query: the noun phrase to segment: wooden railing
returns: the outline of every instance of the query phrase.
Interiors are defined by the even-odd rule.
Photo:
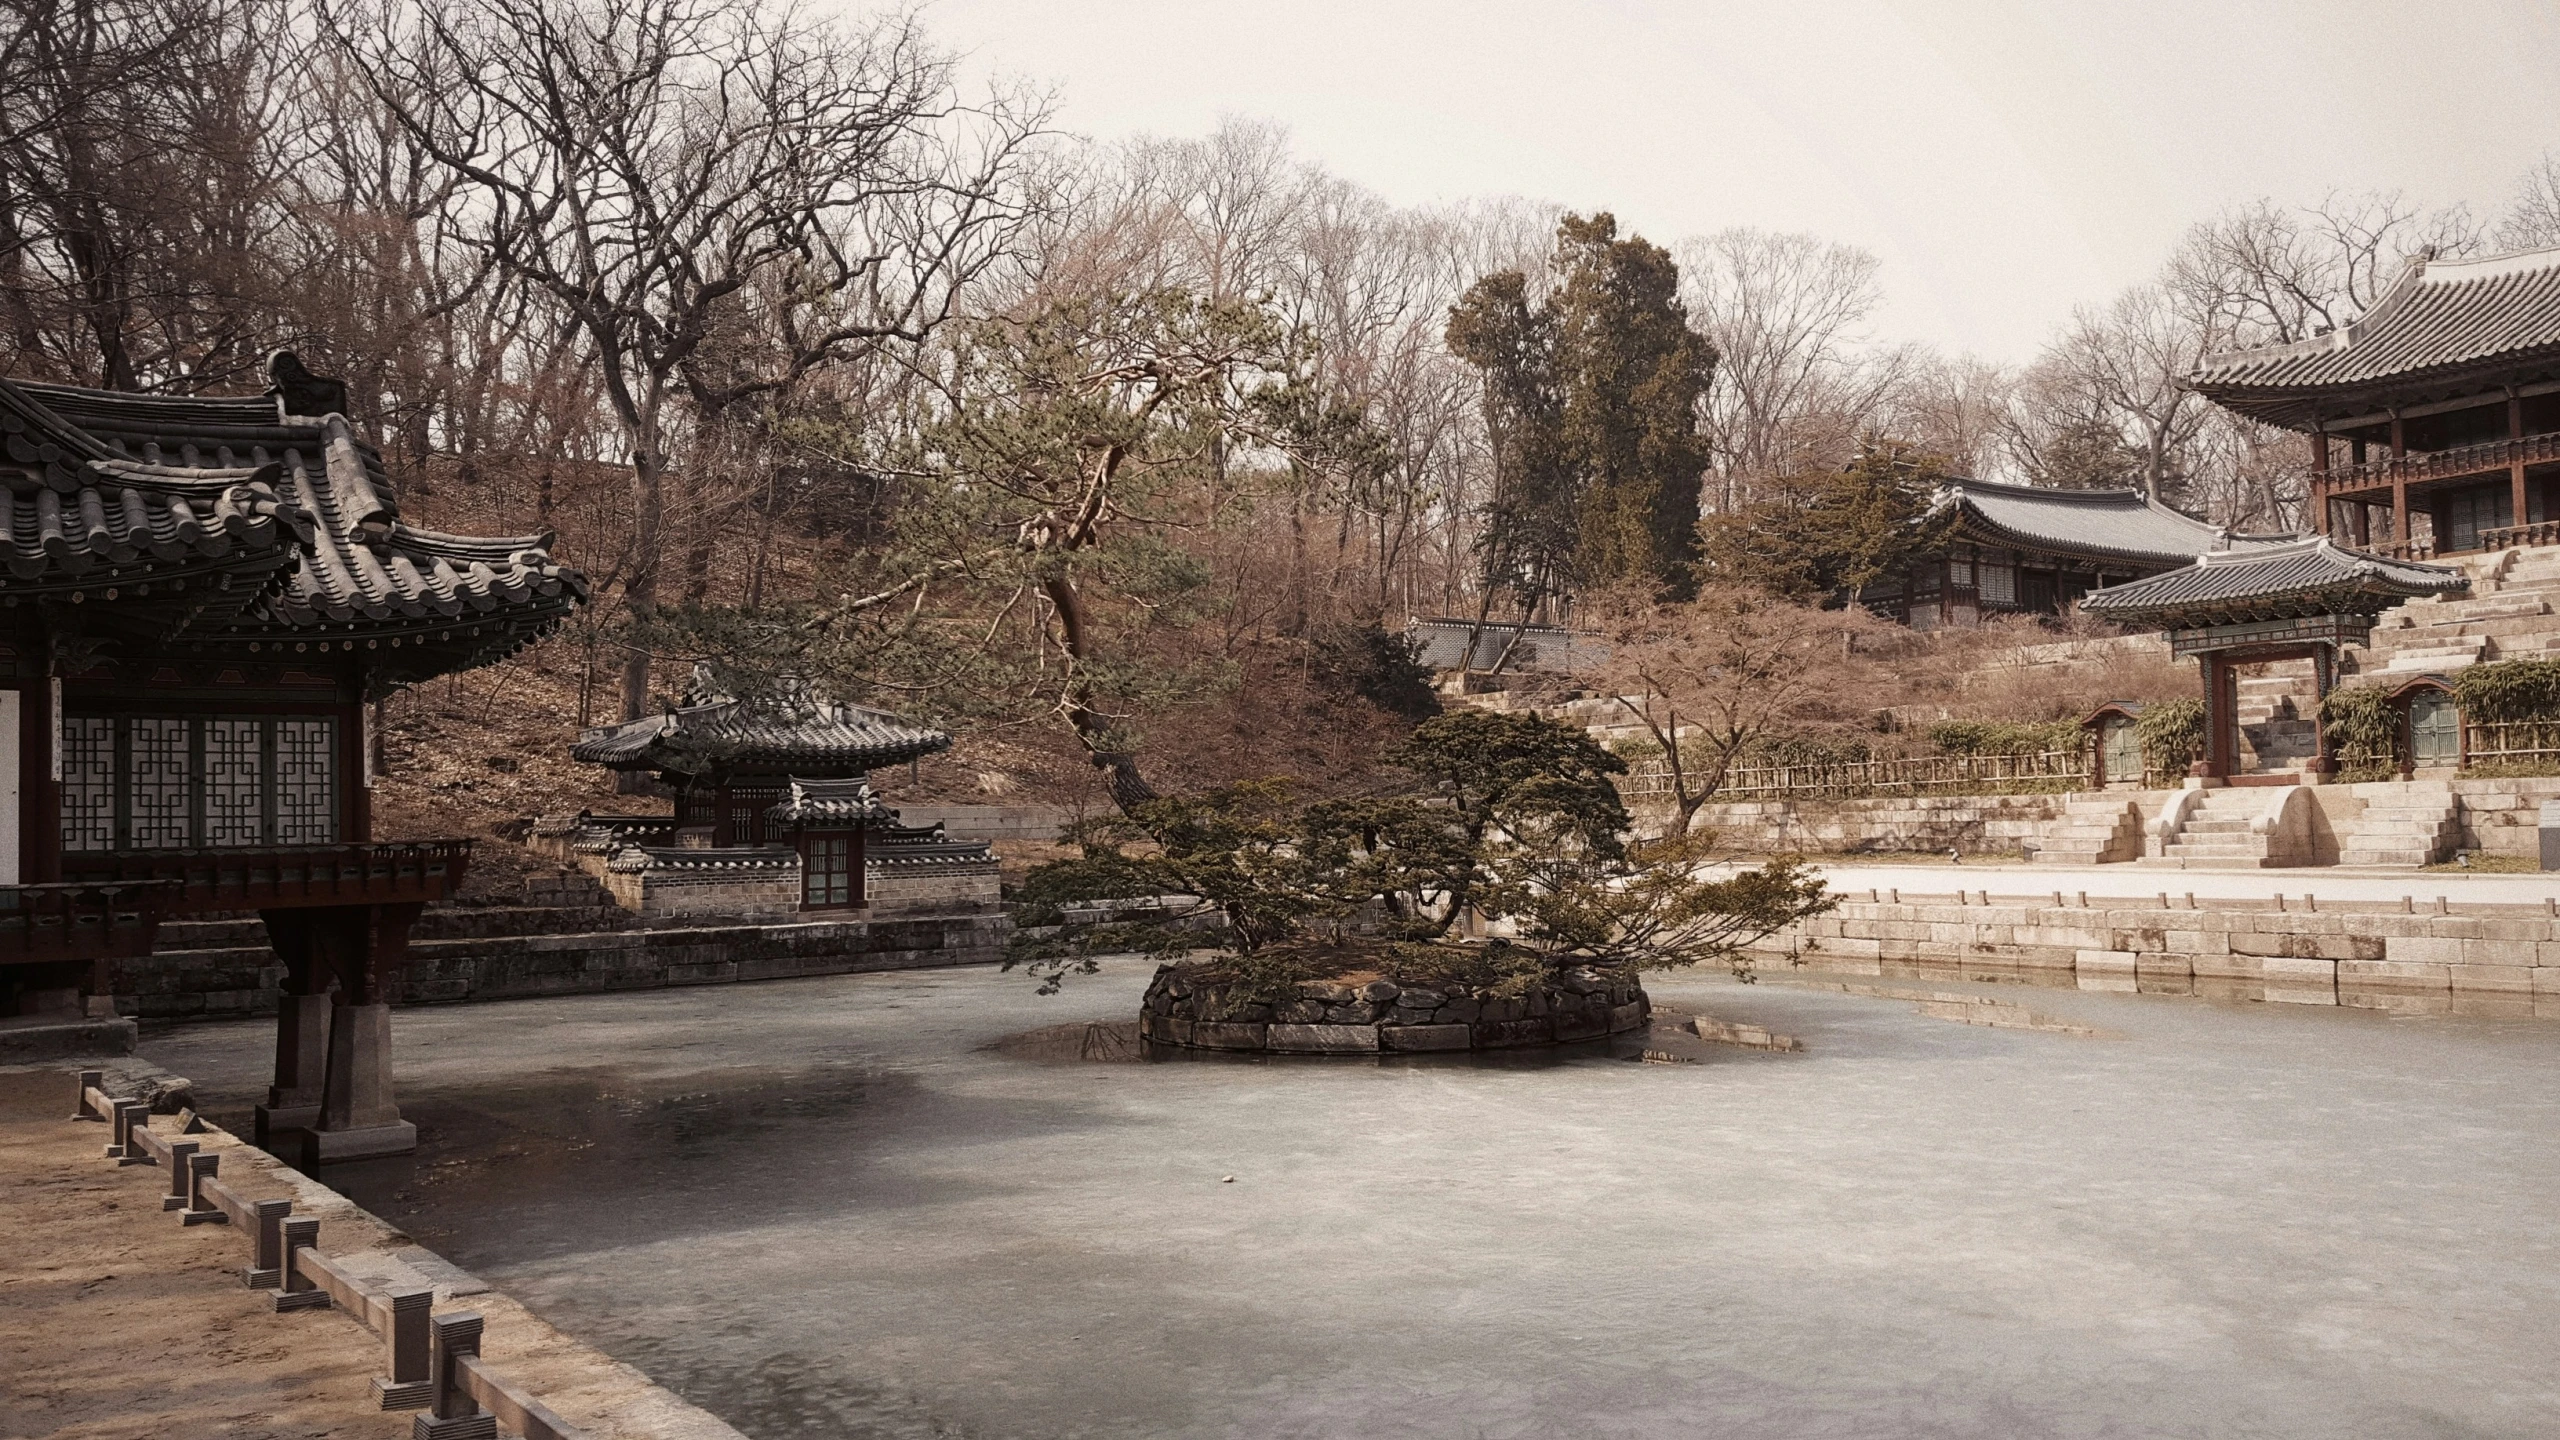
[[[1869,797],[1967,793],[1997,793],[2004,788],[2047,789],[2088,784],[2089,775],[2086,751],[2073,749],[2017,754],[1947,755],[1779,765],[1735,766],[1712,796],[1715,801]],[[1636,763],[1618,785],[1624,799],[1670,796],[1673,785],[1667,763],[1657,760]]]
[[[0,963],[91,960],[148,955],[152,949],[158,924],[177,887],[162,879],[123,882],[38,884],[0,887]]]
[[[2517,462],[2536,464],[2560,460],[2560,433],[2475,444],[2392,459],[2388,457],[2310,474],[2315,494],[2339,495],[2388,487],[2396,481],[2415,484],[2508,470]]]
[[[458,889],[470,863],[472,842],[466,838],[269,849],[67,853],[62,857],[66,879],[93,885],[154,881],[175,882],[160,907],[163,912],[435,901],[448,898]]]
[[[384,1372],[371,1386],[380,1410],[426,1410],[414,1428],[416,1435],[491,1436],[500,1422],[528,1440],[582,1440],[584,1434],[492,1368],[479,1354],[483,1318],[471,1311],[432,1314],[434,1289],[424,1284],[384,1285],[367,1279],[343,1262],[318,1251],[318,1218],[292,1214],[293,1199],[251,1197],[220,1179],[220,1154],[206,1152],[200,1122],[188,1121],[176,1134],[154,1132],[146,1103],[107,1094],[102,1071],[81,1071],[74,1121],[105,1121],[110,1127],[105,1156],[120,1165],[160,1165],[169,1173],[161,1209],[178,1212],[183,1224],[234,1224],[249,1241],[249,1262],[242,1272],[250,1288],[272,1291],[275,1312],[336,1307],[382,1339]]]
[[[2560,521],[2545,520],[2485,530],[2481,534],[2481,549],[2488,551],[2543,545],[2560,544]]]
[[[2505,765],[2560,765],[2560,721],[2529,721],[2525,722],[2464,722],[2463,761],[2466,767]]]

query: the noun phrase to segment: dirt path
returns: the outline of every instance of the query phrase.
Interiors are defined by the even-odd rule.
[[[382,1371],[382,1344],[354,1318],[332,1309],[275,1314],[269,1292],[246,1289],[240,1276],[248,1241],[230,1225],[184,1226],[160,1205],[168,1176],[157,1166],[119,1167],[101,1157],[107,1126],[69,1123],[75,1096],[70,1071],[0,1071],[0,1440],[220,1437],[230,1440],[407,1437],[412,1413],[377,1410],[371,1380]],[[338,1195],[217,1129],[196,1138],[222,1158],[222,1179],[245,1195],[294,1199],[297,1213],[320,1218],[320,1251],[360,1271],[392,1264],[437,1288],[436,1310],[475,1309],[487,1320],[482,1354],[595,1439],[741,1440],[736,1431],[618,1362],[570,1338]]]

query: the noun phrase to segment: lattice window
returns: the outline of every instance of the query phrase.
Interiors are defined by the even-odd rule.
[[[849,906],[854,900],[851,864],[852,840],[850,836],[817,835],[806,838],[804,858],[804,906],[812,908]]]
[[[324,719],[281,719],[276,722],[276,792],[275,809],[278,844],[331,844],[336,839],[334,787],[335,721]]]
[[[193,782],[191,758],[191,721],[181,718],[139,717],[128,720],[130,844],[137,848],[178,848],[193,844],[191,813]]]
[[[65,851],[105,851],[115,847],[115,722],[109,717],[67,716],[62,721],[62,844]]]
[[[2016,569],[2012,565],[1984,563],[1979,568],[1979,598],[1985,603],[2016,604]]]
[[[204,722],[204,811],[205,843],[214,846],[254,846],[266,841],[263,808],[265,771],[260,722],[254,719],[211,719]]]

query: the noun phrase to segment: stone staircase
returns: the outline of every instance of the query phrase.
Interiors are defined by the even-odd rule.
[[[2094,864],[2131,861],[2142,857],[2144,838],[2140,807],[2120,796],[2091,794],[2070,796],[2058,821],[2040,831],[2032,858],[2039,863]]]
[[[2355,669],[2366,674],[2415,674],[2452,671],[2487,660],[2560,656],[2560,545],[2448,558],[2437,563],[2456,564],[2470,573],[2473,587],[2468,595],[2411,601],[2382,614],[2366,647],[2349,653]]]
[[[2297,786],[2226,787],[2190,792],[2184,810],[2176,813],[2174,828],[2163,833],[2157,859],[2183,865],[2252,868],[2301,864],[2302,836],[2295,833],[2296,807],[2307,805],[2307,795]]]
[[[2345,865],[2421,866],[2443,860],[2459,842],[2460,828],[2457,799],[2450,783],[2441,781],[2405,781],[2388,787],[2387,794],[2368,799],[2351,835],[2342,842],[2339,863]]]
[[[2318,731],[2311,700],[2311,677],[2306,673],[2299,676],[2287,674],[2242,678],[2236,682],[2236,716],[2243,746],[2253,758],[2250,769],[2260,772],[2300,771],[2318,755]]]

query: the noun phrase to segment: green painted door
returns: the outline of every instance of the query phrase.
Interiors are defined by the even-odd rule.
[[[2410,707],[2410,731],[2413,762],[2417,767],[2449,767],[2460,763],[2460,735],[2458,710],[2452,696],[2440,694],[2423,694],[2412,699]]]
[[[2130,719],[2118,717],[2109,719],[2104,726],[2102,763],[2105,782],[2110,784],[2142,780],[2144,771],[2140,743],[2136,723]]]

